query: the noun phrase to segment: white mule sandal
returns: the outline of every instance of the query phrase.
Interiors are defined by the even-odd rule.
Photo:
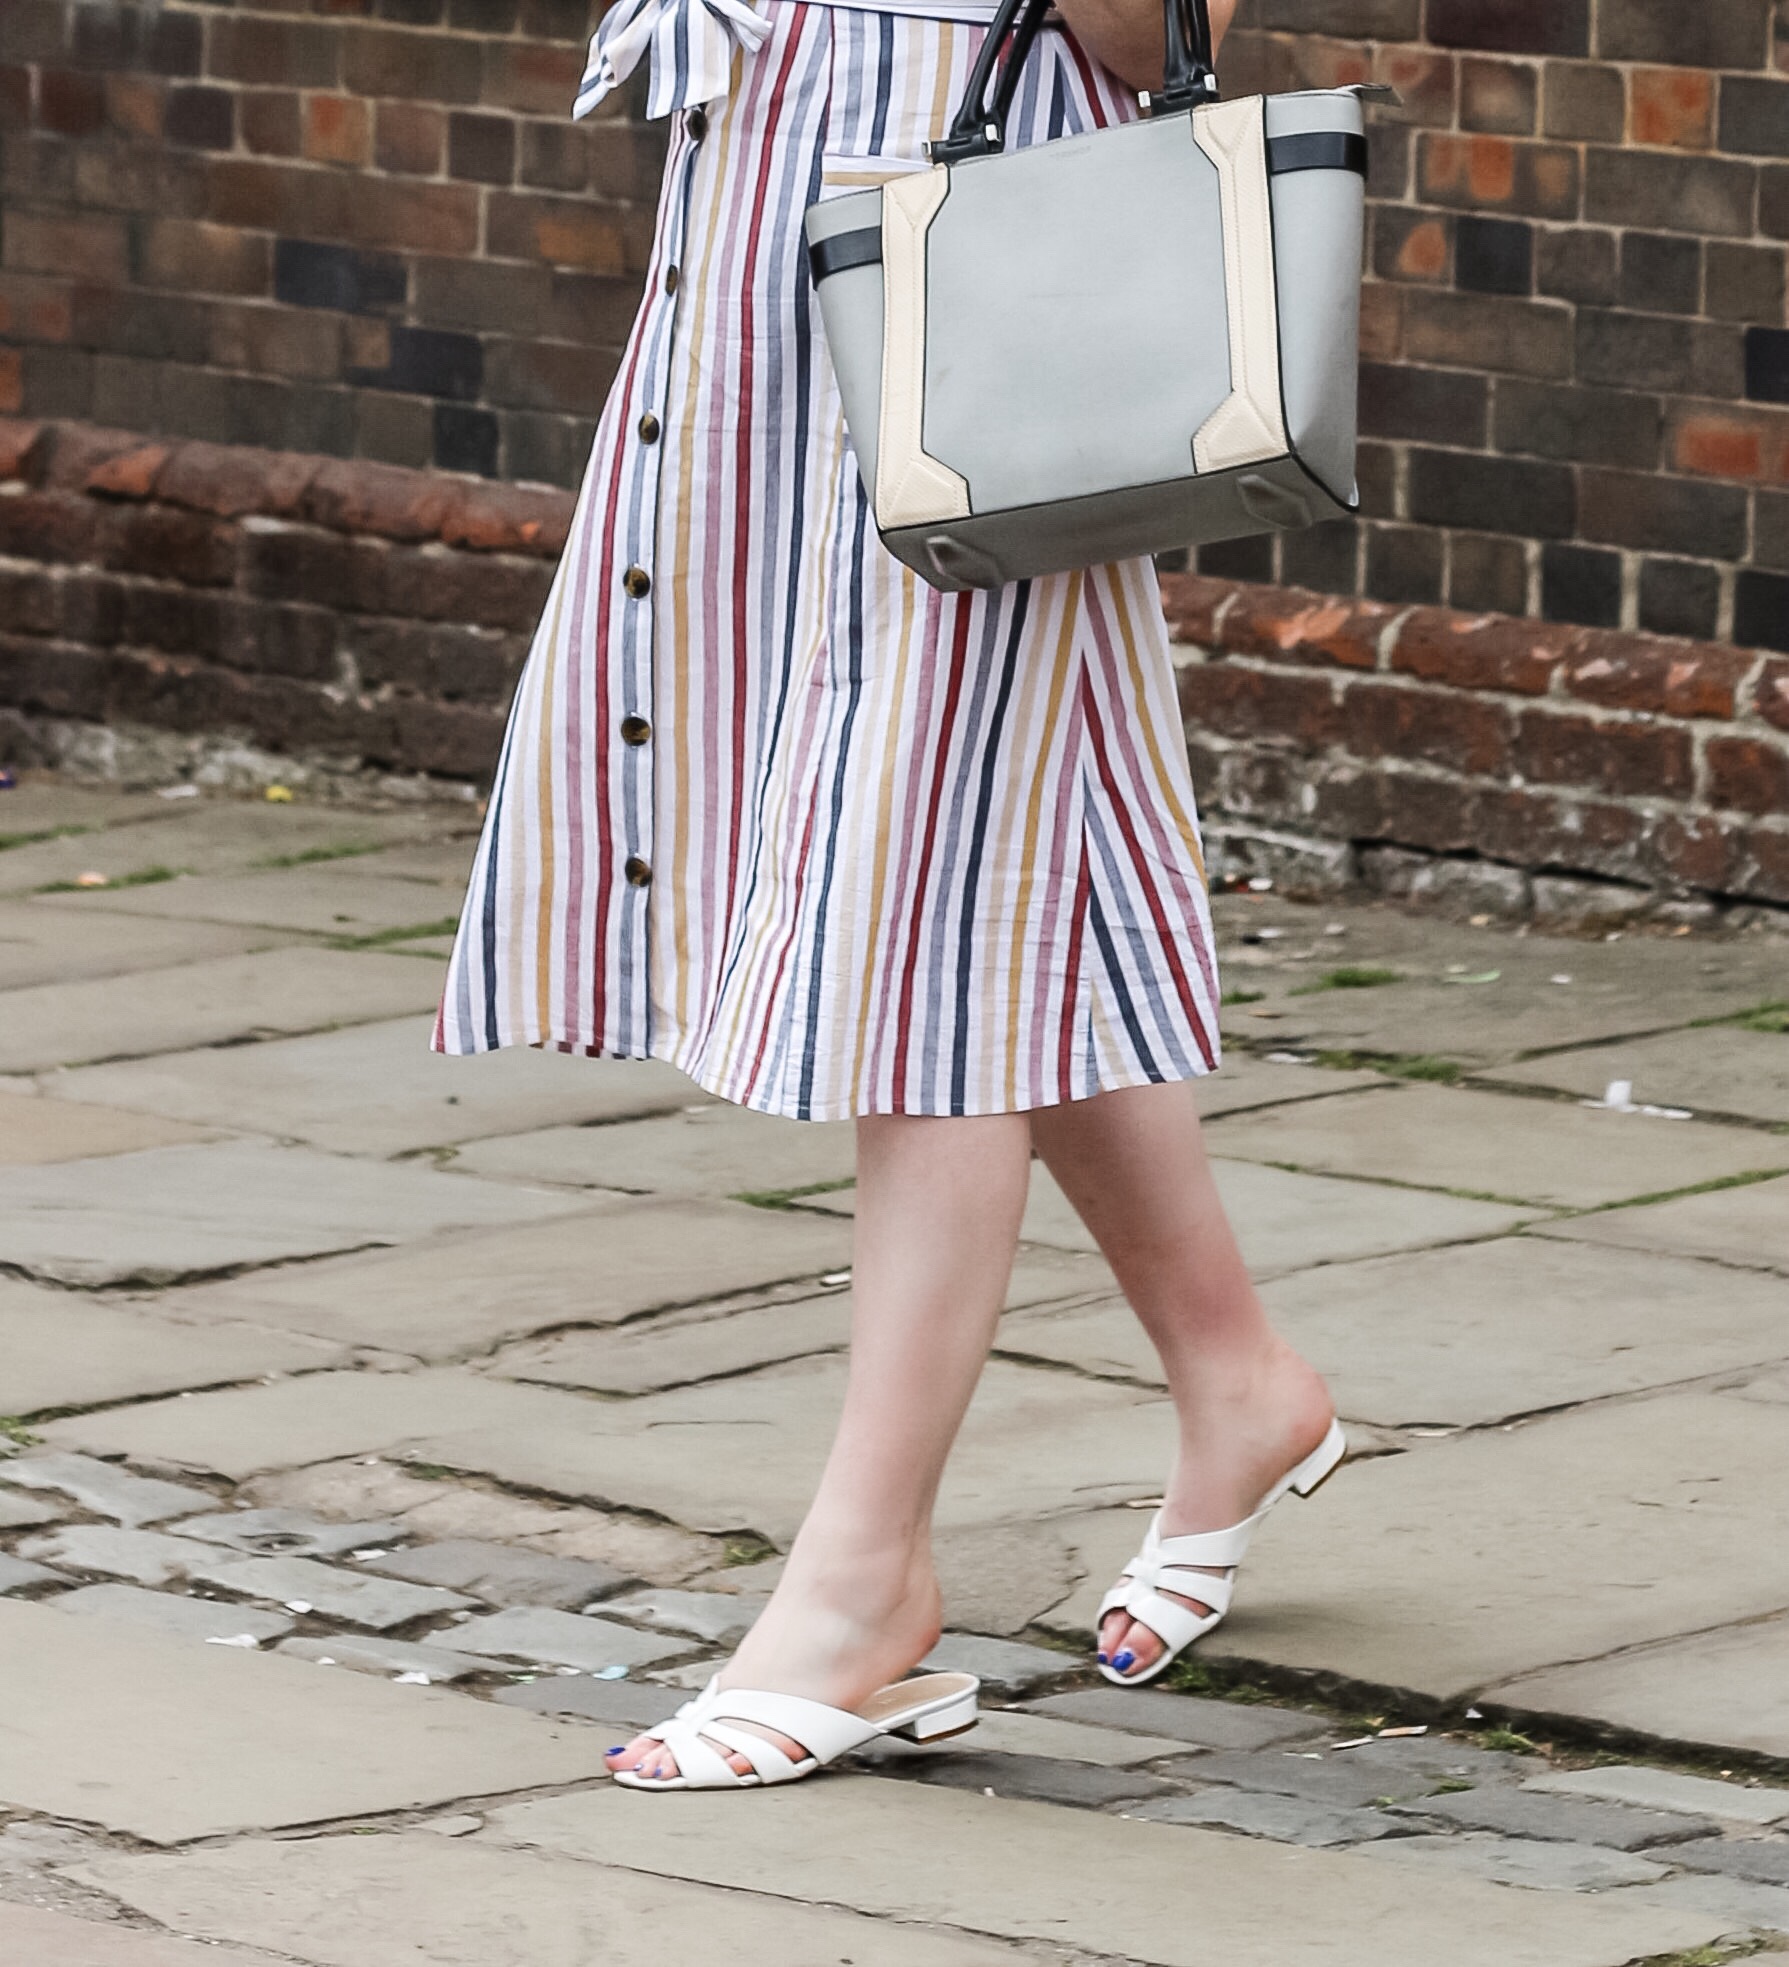
[[[967,1673],[933,1673],[886,1685],[852,1712],[796,1696],[717,1687],[714,1681],[663,1725],[646,1732],[673,1753],[679,1773],[667,1779],[649,1778],[627,1770],[614,1771],[613,1780],[627,1787],[645,1790],[743,1788],[793,1782],[878,1738],[897,1736],[915,1742],[935,1741],[967,1731],[976,1724],[979,1679]],[[743,1722],[770,1729],[805,1747],[806,1756],[796,1761]],[[718,1742],[750,1762],[753,1773],[741,1776],[712,1744]]]
[[[1221,1623],[1231,1605],[1236,1575],[1254,1533],[1273,1506],[1289,1492],[1308,1498],[1335,1472],[1347,1451],[1340,1420],[1333,1420],[1323,1442],[1271,1489],[1247,1521],[1218,1531],[1161,1538],[1159,1512],[1152,1521],[1141,1551],[1102,1601],[1096,1622],[1096,1634],[1113,1611],[1121,1610],[1154,1632],[1164,1645],[1163,1655],[1144,1670],[1124,1674],[1105,1661],[1098,1663],[1101,1676],[1118,1686],[1142,1686],[1162,1674],[1187,1648]],[[1162,1593],[1166,1589],[1210,1607],[1205,1617]]]

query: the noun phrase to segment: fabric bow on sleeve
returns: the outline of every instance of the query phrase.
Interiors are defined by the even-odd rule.
[[[730,87],[735,48],[753,54],[770,34],[770,22],[746,0],[618,0],[603,19],[591,44],[589,61],[573,110],[574,119],[586,116],[650,54],[652,68],[646,116],[653,120],[725,95]]]

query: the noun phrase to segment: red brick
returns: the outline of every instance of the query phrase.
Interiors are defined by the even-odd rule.
[[[1640,874],[1638,859],[1648,824],[1633,807],[1596,800],[1566,799],[1532,787],[1484,788],[1475,803],[1473,848],[1489,857],[1515,864],[1630,879]]]
[[[302,132],[301,98],[294,90],[256,90],[243,92],[239,98],[239,128],[245,148],[255,155],[288,158],[297,156],[301,150]]]
[[[1418,140],[1418,193],[1426,202],[1478,211],[1503,211],[1557,219],[1577,217],[1580,182],[1577,152],[1565,146],[1517,142],[1505,137],[1427,132]]]
[[[375,178],[341,178],[353,191],[339,236],[358,244],[404,248],[427,253],[470,254],[479,250],[479,191],[472,186],[408,184]]]
[[[150,496],[159,472],[170,455],[170,447],[165,444],[145,444],[107,459],[95,466],[85,480],[85,490],[124,499],[143,500]]]
[[[1375,78],[1396,88],[1401,99],[1400,116],[1408,121],[1445,128],[1453,123],[1457,87],[1456,64],[1452,55],[1406,45],[1379,48],[1375,65]]]
[[[260,599],[321,604],[343,612],[384,612],[384,570],[389,548],[383,541],[345,536],[308,527],[282,526],[244,532],[240,591]]]
[[[1351,680],[1343,691],[1340,745],[1352,754],[1365,759],[1424,763],[1472,776],[1500,775],[1508,768],[1509,712],[1496,701],[1417,686]]]
[[[43,636],[55,634],[59,626],[58,581],[45,570],[0,569],[0,619],[12,633]]]
[[[346,533],[375,533],[391,539],[414,541],[438,537],[457,489],[450,482],[425,473],[358,461],[329,461],[319,465],[305,500],[305,516],[316,524]]]
[[[1479,799],[1474,790],[1455,779],[1402,773],[1394,768],[1377,775],[1381,781],[1374,789],[1379,821],[1375,837],[1434,852],[1449,853],[1476,850],[1480,838]]]
[[[305,98],[302,148],[304,156],[317,162],[359,167],[366,165],[372,156],[372,108],[364,99],[332,94],[313,94]]]
[[[585,64],[585,55],[577,48],[516,41],[490,41],[484,48],[484,69],[480,98],[485,104],[526,114],[565,115],[576,94]]]
[[[1774,724],[1779,731],[1789,731],[1789,663],[1774,655],[1766,662],[1753,691],[1759,716],[1768,724]]]
[[[203,587],[227,585],[234,578],[236,559],[236,531],[229,523],[166,505],[127,505],[106,513],[100,540],[100,563],[114,571],[148,576]]]
[[[1764,900],[1782,903],[1789,902],[1789,828],[1758,827],[1743,831],[1736,837],[1735,846],[1744,871],[1735,886],[1737,891]]]
[[[504,716],[497,708],[400,697],[390,706],[395,725],[396,755],[393,762],[399,769],[458,777],[486,777],[493,770],[503,738]]]
[[[1631,72],[1629,118],[1630,140],[1641,145],[1699,150],[1709,149],[1713,139],[1715,80],[1707,71],[1639,68]]]
[[[1750,657],[1721,646],[1584,630],[1562,672],[1563,687],[1570,697],[1609,708],[1688,718],[1731,719],[1735,714],[1738,691],[1753,662]]]
[[[1424,608],[1411,612],[1399,629],[1390,654],[1391,670],[1451,686],[1534,696],[1545,695],[1572,646],[1574,631],[1561,626],[1498,616],[1468,616],[1445,610]]]
[[[300,455],[194,441],[178,445],[159,477],[156,495],[163,501],[226,518],[250,513],[288,518],[297,514],[320,461]]]
[[[23,408],[24,399],[22,355],[18,349],[0,348],[0,413],[15,414]]]
[[[47,427],[42,476],[43,482],[58,489],[83,492],[91,472],[110,459],[137,448],[143,440],[136,433],[80,423],[59,422]]]
[[[30,275],[0,275],[0,334],[13,335],[22,341],[36,343],[69,341],[72,332],[71,287],[66,283]]]
[[[30,479],[40,458],[45,426],[40,422],[0,417],[0,482],[14,482]]]
[[[409,175],[434,176],[442,171],[447,123],[445,112],[431,106],[399,100],[388,100],[377,103],[375,127],[375,160],[379,170]]]
[[[1402,353],[1403,334],[1403,295],[1397,287],[1370,280],[1362,290],[1360,353],[1363,360],[1392,361]]]
[[[556,558],[566,542],[576,499],[570,492],[540,491],[493,484],[468,485],[451,499],[440,532],[447,545],[479,551],[514,552]]]
[[[1164,575],[1160,582],[1164,608],[1173,640],[1211,650],[1219,646],[1218,620],[1225,606],[1243,590],[1237,583],[1193,573]]]
[[[1714,893],[1726,892],[1733,886],[1740,858],[1733,830],[1719,821],[1702,815],[1670,814],[1654,822],[1641,843],[1642,870],[1654,880]]]
[[[1764,410],[1716,410],[1698,405],[1672,407],[1669,419],[1670,457],[1676,469],[1691,474],[1753,482],[1782,483],[1789,479],[1789,412]]]
[[[62,491],[32,491],[0,498],[0,554],[15,559],[77,564],[92,556],[100,510],[93,501]]]
[[[438,547],[391,549],[385,569],[382,612],[424,620],[461,622],[508,630],[530,630],[536,625],[546,602],[554,571],[549,563],[510,556],[457,554]]]
[[[40,127],[60,135],[75,137],[90,136],[102,127],[106,119],[105,87],[101,77],[73,71],[45,70],[39,75],[37,120]]]
[[[1688,732],[1678,727],[1639,721],[1600,720],[1538,708],[1524,712],[1518,719],[1511,755],[1515,770],[1524,778],[1539,783],[1601,792],[1619,798],[1686,796],[1694,787],[1694,756]]]
[[[1222,734],[1247,739],[1285,739],[1316,751],[1336,742],[1341,727],[1333,688],[1327,677],[1255,668],[1221,660],[1188,665],[1180,671],[1180,703],[1188,722]]]
[[[208,354],[213,366],[229,371],[334,381],[343,369],[343,337],[340,317],[320,311],[280,306],[219,304],[209,310]]]
[[[1397,619],[1397,609],[1378,602],[1329,599],[1296,589],[1238,587],[1236,604],[1224,618],[1221,644],[1228,651],[1259,656],[1271,660],[1370,670],[1379,667],[1379,648],[1387,627]]]
[[[628,268],[627,241],[615,210],[581,199],[559,199],[537,194],[492,193],[487,216],[487,250],[496,258],[535,259],[603,274],[620,274]]]
[[[166,90],[164,85],[154,79],[133,75],[112,74],[104,77],[107,121],[126,136],[153,141],[161,135]]]
[[[1769,818],[1789,813],[1789,745],[1765,739],[1721,736],[1709,739],[1705,752],[1708,802],[1717,807],[1743,811]]]

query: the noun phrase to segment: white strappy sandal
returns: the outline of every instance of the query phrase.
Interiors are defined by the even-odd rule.
[[[1217,1626],[1229,1611],[1237,1572],[1254,1533],[1271,1508],[1289,1492],[1308,1498],[1333,1474],[1344,1458],[1347,1443],[1339,1420],[1333,1420],[1322,1443],[1273,1487],[1254,1513],[1243,1523],[1218,1531],[1161,1538],[1159,1512],[1152,1521],[1141,1551],[1102,1601],[1096,1622],[1096,1634],[1113,1611],[1121,1610],[1153,1631],[1165,1646],[1162,1656],[1145,1669],[1124,1674],[1102,1660],[1098,1670],[1108,1681],[1121,1686],[1142,1686],[1162,1674],[1187,1648]],[[1210,1607],[1205,1617],[1162,1593],[1166,1589]]]
[[[663,1725],[646,1732],[673,1752],[678,1775],[660,1780],[626,1770],[614,1771],[613,1781],[641,1790],[745,1788],[797,1781],[873,1740],[891,1736],[927,1743],[965,1732],[976,1724],[979,1679],[967,1673],[933,1673],[886,1685],[853,1712],[787,1694],[718,1688],[714,1681]],[[798,1761],[743,1722],[773,1730],[808,1750]],[[753,1773],[741,1776],[712,1744],[718,1742],[750,1762]]]

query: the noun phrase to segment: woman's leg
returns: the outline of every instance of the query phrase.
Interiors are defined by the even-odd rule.
[[[722,1675],[723,1685],[797,1694],[847,1709],[906,1672],[937,1642],[941,1609],[930,1549],[931,1514],[944,1465],[982,1369],[1006,1294],[1029,1177],[1030,1139],[1025,1115],[978,1118],[875,1117],[859,1120],[851,1356],[843,1413],[816,1497],[769,1604]],[[668,1750],[645,1735],[613,1754],[610,1766],[669,1776],[675,1767]]]
[[[1190,1084],[1180,1083],[1115,1091],[1031,1116],[1037,1150],[1093,1234],[1160,1355],[1179,1421],[1180,1444],[1163,1511],[1164,1536],[1219,1529],[1245,1520],[1276,1481],[1321,1440],[1334,1411],[1321,1377],[1272,1330],[1247,1272],[1213,1180]],[[1162,1642],[1150,1629],[1115,1611],[1100,1630],[1100,1652],[1121,1674],[1141,1670],[1161,1656]]]

